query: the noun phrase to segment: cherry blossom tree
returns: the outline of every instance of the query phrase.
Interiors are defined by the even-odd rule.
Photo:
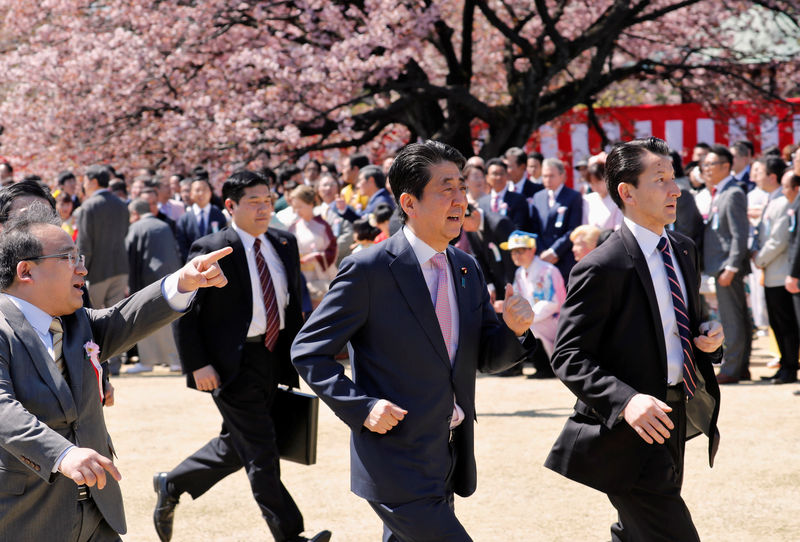
[[[310,151],[400,143],[418,138],[440,138],[471,154],[474,123],[483,123],[489,132],[480,153],[493,156],[509,146],[523,144],[535,129],[579,105],[607,104],[621,101],[698,100],[709,103],[741,99],[779,100],[800,88],[796,59],[736,49],[751,9],[796,21],[800,12],[794,0],[354,0],[243,0],[236,2],[221,0],[42,0],[38,2],[0,0],[0,74],[1,154],[15,157],[26,170],[47,173],[100,161],[130,167],[188,168],[201,163],[224,169],[296,158]]]

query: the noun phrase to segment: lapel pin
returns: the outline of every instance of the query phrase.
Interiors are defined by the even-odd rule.
[[[687,250],[683,250],[683,253],[685,256],[688,255],[688,251]]]
[[[288,245],[288,242],[285,238],[281,240],[281,244],[285,246],[286,245]]]
[[[467,274],[467,268],[465,267],[461,267],[461,269],[460,269],[462,277],[461,278],[461,287],[464,288],[465,288],[465,278]]]

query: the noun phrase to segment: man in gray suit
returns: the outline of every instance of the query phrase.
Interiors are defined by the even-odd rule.
[[[750,272],[749,253],[747,245],[749,229],[746,195],[731,174],[733,157],[725,146],[714,145],[701,164],[703,176],[712,196],[710,209],[704,231],[703,248],[704,272],[714,277],[720,317],[725,337],[724,359],[717,379],[720,384],[734,384],[750,378],[749,366],[752,338],[752,325],[748,312],[743,278]]]
[[[136,198],[128,206],[131,222],[125,242],[129,261],[129,287],[131,293],[137,292],[162,277],[181,268],[181,259],[177,243],[169,225],[152,214],[152,204],[143,198]],[[165,326],[138,342],[139,362],[127,369],[126,374],[150,372],[156,363],[166,363],[174,371],[180,371],[181,367],[173,334],[170,326]]]
[[[86,279],[91,305],[97,309],[110,307],[125,297],[128,280],[128,262],[125,250],[125,239],[128,228],[129,218],[126,204],[108,190],[110,178],[110,171],[103,166],[93,165],[87,169],[83,186],[87,198],[77,212],[78,249],[85,256],[88,273]],[[109,371],[113,376],[119,373],[121,361],[116,357],[109,360]]]
[[[119,484],[120,474],[112,462],[114,450],[103,419],[98,362],[127,348],[147,334],[177,318],[187,308],[197,287],[223,286],[227,281],[215,262],[231,249],[197,258],[178,271],[106,310],[82,309],[82,288],[87,273],[83,257],[52,211],[33,203],[26,214],[7,223],[0,239],[0,355],[0,481],[0,541],[27,542],[51,540],[106,542],[119,540],[126,527]]]

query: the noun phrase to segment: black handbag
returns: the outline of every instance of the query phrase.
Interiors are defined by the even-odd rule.
[[[304,393],[294,389],[278,386],[271,410],[271,414],[275,428],[277,446],[282,459],[291,461],[306,465],[312,465],[316,463],[319,398],[315,395]]]

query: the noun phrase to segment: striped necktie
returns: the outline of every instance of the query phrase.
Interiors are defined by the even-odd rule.
[[[54,318],[48,328],[52,335],[53,353],[54,362],[59,371],[64,378],[68,379],[67,369],[63,355],[63,329],[62,324],[59,318]]]
[[[273,351],[278,338],[280,327],[280,319],[273,282],[266,262],[261,250],[261,241],[256,237],[253,247],[255,255],[256,266],[258,271],[264,303],[266,315],[265,345],[269,351]]]
[[[659,241],[657,247],[661,254],[667,275],[670,288],[673,306],[684,355],[683,366],[683,377],[684,389],[688,398],[692,398],[696,388],[696,372],[691,339],[690,325],[687,309],[666,238],[662,237]]]

